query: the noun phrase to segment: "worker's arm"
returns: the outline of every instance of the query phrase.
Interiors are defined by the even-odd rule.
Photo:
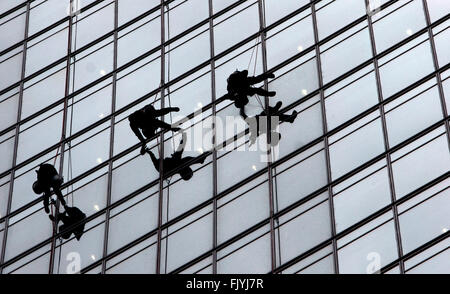
[[[177,107],[169,107],[167,108],[163,108],[158,110],[154,110],[156,111],[154,112],[156,116],[162,116],[167,114],[171,112],[177,112],[181,110]]]

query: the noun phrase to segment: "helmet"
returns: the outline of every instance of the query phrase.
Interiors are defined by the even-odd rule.
[[[182,169],[179,173],[182,179],[186,181],[192,178],[193,174],[193,172],[191,168],[187,167],[187,168]]]
[[[38,181],[35,181],[32,186],[32,188],[34,192],[34,193],[39,194],[43,193],[42,187],[39,185]]]

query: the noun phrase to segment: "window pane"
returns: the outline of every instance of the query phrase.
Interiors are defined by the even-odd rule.
[[[372,55],[369,32],[364,22],[363,25],[359,25],[353,28],[347,33],[338,37],[321,47],[321,60],[323,79],[325,84],[331,81],[356,66],[368,60]],[[351,33],[353,35],[337,44],[328,49],[324,46],[329,46],[331,42],[340,41],[336,39],[342,39]],[[338,3],[342,1],[334,1]]]
[[[249,3],[246,3],[235,8],[225,14],[214,20],[215,52],[217,54],[221,52],[242,40],[257,32],[259,28],[258,6],[255,1],[254,4],[246,5]],[[236,15],[235,13],[243,9],[245,9]]]
[[[376,44],[377,52],[381,52],[406,38],[420,30],[422,28],[426,26],[425,18],[422,3],[421,1],[411,1],[405,5],[403,1],[385,9],[377,13],[373,16],[373,27]]]
[[[311,12],[310,8],[304,12],[283,24],[268,32],[268,37],[266,41],[268,66],[270,68],[276,65],[292,56],[313,45],[314,41]],[[284,1],[289,2],[293,3],[293,1]]]
[[[323,193],[312,200],[291,211],[279,218],[279,226],[277,230],[280,238],[281,264],[283,264],[303,253],[309,249],[331,237],[331,227],[329,206],[327,193]]]
[[[447,135],[443,134],[420,148],[393,162],[392,166],[395,183],[396,195],[398,199],[404,196],[419,187],[448,171],[448,167],[450,166],[450,155],[448,149]],[[413,144],[418,144],[417,141]],[[404,149],[408,148],[407,145]]]
[[[325,104],[328,129],[331,130],[348,120],[374,105],[378,103],[378,94],[375,73],[372,66],[364,69],[332,87],[325,90]]]
[[[391,213],[388,213],[363,226],[361,228],[338,240],[338,249],[339,271],[342,274],[369,274],[373,273],[394,260],[398,257],[394,224]]]
[[[386,121],[390,145],[394,146],[436,122],[442,119],[442,111],[440,102],[439,93],[437,86],[430,87],[429,89],[430,83],[426,83],[418,88],[388,104],[385,106],[386,116]],[[436,83],[433,79],[432,84]],[[424,91],[418,94],[419,91]]]
[[[277,210],[279,211],[324,186],[327,184],[327,176],[325,158],[325,154],[321,144],[315,146],[276,168],[276,188]],[[292,181],[293,177],[297,180]],[[303,175],[300,177],[297,175]]]
[[[450,226],[448,219],[448,208],[450,204],[450,195],[449,180],[447,183],[438,187],[434,187],[416,196],[410,200],[399,206],[399,213],[400,231],[402,236],[402,240],[404,255],[434,238],[442,234],[446,233]]]
[[[364,2],[358,0],[334,1],[328,0],[326,1],[321,1],[320,3],[316,4],[318,28],[319,34],[319,38],[322,39],[340,29],[355,20],[359,17],[363,16],[366,12],[366,8]]]
[[[365,218],[391,203],[391,197],[388,173],[385,160],[377,163],[365,170],[359,173],[333,188],[334,196],[334,206],[336,226],[337,232],[341,232],[350,226]]]
[[[380,76],[384,99],[387,98],[423,77],[434,70],[431,53],[431,49],[428,40],[419,44],[417,43],[423,39],[419,37],[401,48],[380,59]],[[417,46],[413,48],[409,47]],[[395,57],[395,59],[390,60]]]
[[[351,170],[368,161],[384,151],[384,143],[381,122],[377,112],[373,112],[373,113],[341,131],[335,135],[330,137],[330,158],[332,179],[337,179]]]

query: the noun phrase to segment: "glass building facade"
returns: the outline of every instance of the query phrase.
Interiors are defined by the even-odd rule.
[[[450,0],[187,0],[72,0],[1,0],[0,7],[0,273],[67,273],[72,268],[83,273],[422,273],[450,273],[450,178],[450,140],[449,124],[450,92]],[[259,151],[241,150],[249,143],[245,125],[232,125],[233,132],[224,132],[228,117],[239,117],[239,111],[224,98],[227,77],[237,68],[255,74],[272,71],[277,77],[259,85],[278,92],[276,98],[263,98],[261,104],[283,101],[283,112],[299,111],[294,124],[281,123],[279,148]],[[127,116],[152,101],[156,107],[179,106],[180,112],[162,117],[167,122],[182,122],[192,146],[184,154],[206,158],[188,182],[176,175],[166,182],[155,170],[149,157],[139,155],[140,144],[129,127]],[[62,190],[69,204],[80,208],[88,215],[82,240],[62,240],[45,213],[41,200],[30,188],[36,178],[35,169],[43,162],[54,164],[66,180]],[[180,136],[169,131],[159,133],[147,146],[169,157]],[[246,110],[253,115],[262,111],[257,99],[251,98]]]

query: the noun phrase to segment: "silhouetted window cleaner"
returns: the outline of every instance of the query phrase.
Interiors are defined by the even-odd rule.
[[[179,131],[180,128],[172,126],[158,119],[158,117],[162,116],[171,112],[178,112],[180,109],[176,107],[163,108],[157,111],[150,103],[141,109],[134,112],[128,118],[132,130],[141,142],[142,146],[140,153],[143,155],[145,154],[146,143],[144,137],[148,139],[155,136],[157,129],[160,128],[166,130]]]
[[[72,233],[74,234],[75,238],[79,241],[84,231],[85,224],[84,222],[78,225],[74,225],[79,222],[80,222],[86,218],[86,216],[81,210],[76,207],[69,207],[66,205],[64,205],[65,212],[57,214],[56,217],[49,215],[49,218],[57,224],[60,220],[64,223],[60,227],[60,233],[67,229],[69,229],[68,231],[63,233],[61,236],[64,239],[69,239]]]
[[[253,117],[248,117],[245,112],[244,107],[240,111],[241,115],[249,126],[250,134],[250,146],[256,141],[257,137],[263,134],[267,134],[268,124],[268,119],[272,117],[278,117],[279,122],[288,122],[292,124],[295,120],[297,116],[298,112],[294,110],[291,115],[281,114],[278,112],[282,105],[282,101],[278,101],[274,107],[269,106],[267,112],[264,110],[259,114]],[[281,139],[281,134],[275,131],[277,126],[273,122],[270,126],[271,130],[270,131],[271,135],[269,140],[271,140],[270,145],[275,147]],[[263,126],[261,126],[261,122],[264,122]]]
[[[275,77],[273,73],[267,73],[256,76],[248,76],[248,70],[239,71],[237,70],[229,76],[227,80],[227,89],[228,93],[226,97],[227,99],[232,100],[237,108],[242,108],[249,103],[248,96],[252,96],[256,94],[261,96],[265,96],[272,97],[276,95],[276,91],[267,91],[261,88],[255,88],[251,86],[258,83],[263,81],[268,78],[273,78]]]
[[[186,157],[182,157],[183,152],[187,137],[183,132],[182,139],[178,148],[176,152],[175,152],[169,157],[163,159],[163,167],[164,177],[178,168],[185,164],[190,163],[189,165],[179,169],[178,173],[182,179],[186,181],[192,178],[193,174],[192,169],[188,166],[195,164],[203,164],[206,157],[202,157],[195,160],[195,157],[190,156]],[[159,161],[152,152],[148,149],[145,150],[150,156],[153,163],[155,169],[159,171],[160,164]]]
[[[37,181],[34,182],[32,186],[33,191],[38,195],[44,193],[43,197],[44,207],[46,214],[50,213],[49,204],[50,199],[51,195],[51,188],[57,196],[63,206],[67,205],[66,204],[65,200],[60,190],[61,186],[65,180],[61,177],[58,173],[54,166],[50,164],[41,164],[38,171],[36,169],[37,177]]]

